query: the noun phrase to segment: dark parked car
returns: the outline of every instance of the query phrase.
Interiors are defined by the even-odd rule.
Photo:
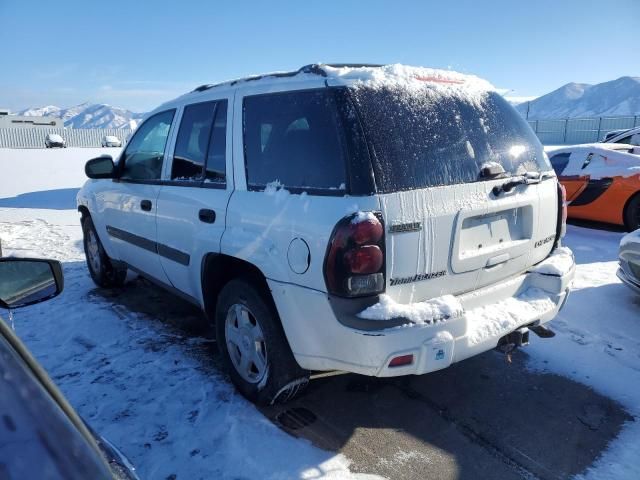
[[[37,479],[42,480],[71,480],[102,479],[134,480],[138,478],[128,460],[109,443],[91,430],[69,404],[42,368],[0,315],[0,479],[5,480]],[[0,258],[0,309],[16,309],[47,300],[58,295],[63,288],[62,268],[59,262],[50,260],[15,258]]]

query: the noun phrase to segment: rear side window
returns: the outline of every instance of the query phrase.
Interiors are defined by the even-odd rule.
[[[210,135],[215,112],[215,101],[185,106],[175,146],[171,178],[178,180],[193,180],[202,178]]]
[[[428,87],[405,88],[398,86],[356,87],[349,90],[359,112],[366,135],[372,148],[372,160],[377,189],[381,193],[479,181],[485,179],[480,176],[483,164],[493,162],[501,164],[508,174],[520,174],[526,171],[542,171],[550,169],[539,141],[525,120],[496,92],[468,94],[461,92],[444,92]]]
[[[244,98],[243,118],[245,157],[248,188],[261,191],[266,185],[277,182],[287,188],[309,189],[311,193],[316,189],[341,191],[345,189],[345,157],[336,107],[332,92],[328,89],[323,89],[252,96]]]
[[[225,182],[226,122],[226,100],[200,103],[186,106],[182,118],[175,146],[171,178],[175,180],[188,180],[200,181],[206,179],[216,182]]]
[[[570,153],[560,153],[550,157],[550,162],[556,174],[556,175],[560,176],[565,169],[569,161]]]
[[[122,157],[123,167],[121,178],[131,180],[157,180],[161,178],[163,159],[169,132],[174,115],[175,110],[169,110],[150,117],[138,128],[130,141]]]

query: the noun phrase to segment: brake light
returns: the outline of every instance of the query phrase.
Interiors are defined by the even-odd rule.
[[[345,264],[352,273],[361,274],[369,274],[379,272],[383,262],[383,257],[381,249],[375,245],[367,245],[365,246],[359,246],[351,250],[346,251],[344,255]]]
[[[385,288],[385,258],[384,229],[381,212],[360,212],[342,218],[333,229],[325,258],[324,269],[325,280],[329,293],[345,297],[353,297],[378,294],[383,292]]]
[[[561,239],[565,236],[566,230],[566,224],[568,212],[567,211],[567,203],[566,190],[564,186],[558,181],[557,186],[558,184],[558,215],[556,233],[555,247],[559,247]]]

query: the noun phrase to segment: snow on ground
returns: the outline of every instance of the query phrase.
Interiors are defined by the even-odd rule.
[[[86,160],[105,152],[111,154],[119,149],[69,149],[62,150],[0,150],[0,233],[4,254],[55,258],[64,262],[65,290],[57,299],[14,312],[15,330],[77,410],[92,426],[129,456],[142,478],[324,479],[377,478],[369,475],[350,474],[346,458],[316,448],[306,441],[293,438],[276,427],[238,394],[216,367],[209,341],[129,310],[96,289],[89,276],[84,262],[78,213],[73,208],[76,189],[84,182],[83,165]],[[32,208],[18,208],[22,203]]]
[[[531,359],[530,366],[536,370],[558,373],[590,386],[600,393],[619,401],[636,420],[627,424],[619,437],[589,471],[579,478],[604,480],[640,479],[640,459],[637,454],[640,443],[640,424],[637,420],[640,415],[640,297],[622,284],[615,274],[618,266],[617,257],[618,244],[624,233],[590,229],[569,225],[565,244],[573,250],[578,264],[571,294],[564,309],[550,325],[557,334],[552,340],[532,342],[527,350]]]
[[[15,312],[16,330],[80,413],[98,430],[130,456],[143,478],[241,478],[364,478],[349,473],[347,459],[320,450],[279,430],[238,394],[218,370],[210,352],[210,342],[129,309],[94,287],[84,266],[77,212],[73,208],[74,193],[84,180],[83,161],[104,152],[113,154],[117,149],[70,149],[62,150],[0,150],[0,238],[6,253],[52,257],[64,261],[66,288],[60,298]],[[561,315],[549,325],[559,334],[553,340],[535,341],[528,347],[531,369],[558,373],[583,383],[622,403],[635,419],[640,413],[640,299],[615,277],[617,250],[622,233],[569,226],[565,244],[573,250],[578,264],[573,291]],[[636,454],[640,439],[640,422],[631,421],[603,455],[581,479],[640,479],[640,460]]]

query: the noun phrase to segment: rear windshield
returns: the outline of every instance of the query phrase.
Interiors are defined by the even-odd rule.
[[[466,96],[459,94],[444,94],[429,87],[407,89],[402,87],[388,86],[374,88],[358,86],[350,89],[351,96],[357,107],[370,147],[377,190],[382,193],[444,185],[473,182],[486,179],[480,176],[481,167],[488,162],[499,163],[508,174],[520,174],[526,171],[546,171],[551,169],[544,155],[542,146],[525,120],[498,93],[490,92]]]

